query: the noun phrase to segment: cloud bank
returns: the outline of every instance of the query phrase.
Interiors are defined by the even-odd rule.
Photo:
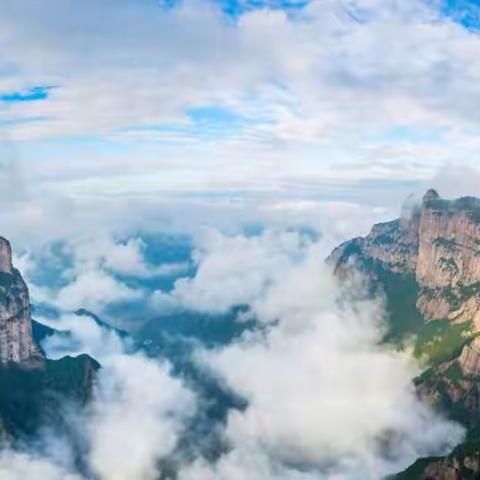
[[[89,353],[103,364],[91,409],[72,419],[88,446],[86,462],[91,472],[100,480],[137,479],[155,480],[159,475],[159,462],[175,455],[180,480],[221,480],[254,479],[291,480],[379,478],[402,469],[419,457],[445,453],[462,439],[463,429],[434,413],[416,398],[411,381],[418,371],[408,352],[392,352],[380,344],[384,330],[383,306],[380,300],[365,300],[358,284],[349,285],[345,292],[324,264],[325,244],[302,232],[267,231],[253,236],[231,236],[211,231],[201,239],[194,256],[198,268],[193,278],[179,279],[173,290],[163,294],[183,308],[200,311],[219,312],[239,304],[249,305],[248,318],[255,318],[257,327],[229,343],[211,348],[195,343],[194,357],[200,371],[213,375],[229,390],[246,401],[245,409],[231,408],[225,424],[214,425],[226,447],[215,461],[196,453],[194,457],[182,455],[177,449],[190,419],[208,401],[184,379],[178,379],[165,359],[149,358],[134,349],[129,342],[85,316],[63,315],[49,324],[70,332],[70,336],[55,335],[43,342],[47,353],[54,358],[67,354]],[[85,478],[68,463],[61,463],[45,451],[4,452],[0,465],[14,480],[21,474],[45,471],[62,478]]]
[[[227,385],[249,401],[245,411],[233,411],[229,416],[225,434],[233,449],[213,467],[198,463],[186,470],[186,478],[328,478],[378,478],[400,470],[420,456],[426,456],[449,450],[462,436],[461,428],[435,415],[417,399],[410,382],[417,372],[409,356],[388,351],[380,345],[384,325],[382,304],[377,301],[357,301],[352,305],[339,302],[339,296],[345,296],[325,266],[319,245],[307,244],[301,247],[294,243],[293,250],[283,251],[284,263],[269,280],[268,285],[250,304],[255,316],[266,322],[279,322],[259,334],[246,334],[236,343],[199,354],[199,361],[222,377]],[[223,239],[225,245],[211,253],[219,271],[228,264],[238,239]],[[269,259],[273,260],[285,245],[285,239],[266,235],[261,241],[271,245]],[[250,279],[241,275],[250,266],[240,262],[229,270],[230,275],[244,280],[241,291],[246,291]],[[246,243],[241,250],[254,252],[258,239],[241,240]],[[217,283],[204,281],[200,290],[206,295],[209,285],[215,294]],[[227,299],[230,282],[224,281]],[[349,285],[350,293],[359,286]],[[258,282],[253,275],[252,285]],[[199,288],[192,282],[192,290]]]

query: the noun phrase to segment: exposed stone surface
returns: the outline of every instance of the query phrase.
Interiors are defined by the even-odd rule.
[[[398,220],[374,225],[368,236],[364,237],[358,237],[342,244],[333,251],[329,258],[329,262],[333,264],[337,273],[342,273],[351,267],[351,262],[360,256],[364,258],[374,259],[383,263],[389,270],[403,273],[415,270],[418,251],[418,245],[415,234],[412,235],[412,231],[405,229],[404,225],[410,226],[410,223],[405,224]]]
[[[468,285],[480,280],[480,200],[466,197],[453,202],[438,200],[432,200],[425,202],[421,214],[419,237],[419,247],[416,273],[419,283],[427,287],[454,287],[460,284]]]
[[[413,327],[413,335],[418,334],[422,348],[419,353],[430,352],[430,366],[415,382],[416,391],[421,400],[465,426],[467,431],[467,440],[447,457],[420,459],[408,469],[394,478],[401,480],[461,480],[480,479],[480,200],[466,197],[451,201],[441,199],[436,191],[430,189],[420,202],[407,201],[402,210],[401,219],[376,225],[366,237],[359,237],[344,243],[332,252],[329,260],[338,276],[342,277],[358,270],[366,275],[374,293],[379,285],[385,292],[390,324],[400,331],[406,325],[405,331]],[[430,325],[425,322],[441,320]],[[443,331],[438,324],[445,326]]]
[[[464,346],[460,355],[458,359],[459,364],[462,370],[463,376],[476,376],[480,375],[480,337],[475,337],[469,344]]]
[[[425,195],[421,203],[415,205],[412,201],[402,208],[402,219],[375,225],[367,237],[359,237],[344,243],[334,250],[329,258],[338,275],[344,275],[356,263],[355,267],[370,273],[364,265],[371,261],[378,262],[386,269],[392,272],[413,274],[420,288],[417,300],[417,307],[427,320],[447,318],[458,323],[471,320],[480,332],[480,200],[470,197],[466,197],[451,201],[441,199],[436,191],[430,190]]]
[[[56,331],[37,323],[34,332],[31,321],[28,289],[20,273],[13,267],[11,247],[7,240],[0,238],[0,449],[6,442],[10,445],[18,441],[23,446],[25,441],[36,437],[40,430],[47,425],[66,436],[73,434],[66,425],[64,417],[64,402],[76,406],[85,405],[92,397],[95,378],[100,365],[92,358],[87,355],[80,355],[76,357],[64,357],[58,360],[50,360],[45,358],[34,337],[35,332],[39,339]]]
[[[404,473],[396,477],[399,480],[475,480],[479,478],[480,466],[480,453],[475,454],[454,456],[439,459],[421,460]]]
[[[5,238],[0,238],[0,363],[14,362],[33,365],[41,361],[43,357],[40,349],[34,340],[32,334],[32,330],[28,289],[21,275],[12,265],[12,257],[10,244]]]
[[[7,273],[11,273],[12,267],[12,255],[10,243],[2,237],[0,237],[0,272]]]

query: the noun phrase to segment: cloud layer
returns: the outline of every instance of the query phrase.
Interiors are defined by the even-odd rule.
[[[103,364],[93,405],[80,419],[72,418],[88,446],[87,466],[102,480],[136,478],[157,479],[158,462],[176,452],[180,478],[184,480],[235,480],[244,478],[282,480],[377,478],[402,469],[419,457],[445,453],[461,440],[463,432],[460,427],[435,414],[416,398],[410,380],[419,373],[409,354],[390,351],[380,344],[385,325],[381,300],[365,300],[358,285],[349,285],[346,292],[339,286],[324,263],[326,245],[306,233],[267,230],[260,234],[249,236],[231,236],[211,231],[202,238],[194,254],[197,270],[193,277],[179,279],[171,292],[163,292],[163,300],[197,312],[221,313],[238,304],[249,305],[248,315],[233,320],[256,319],[257,328],[247,330],[240,338],[214,348],[203,345],[200,338],[192,346],[197,368],[219,379],[226,389],[246,401],[245,409],[232,408],[228,413],[226,424],[211,424],[228,448],[213,462],[199,454],[184,456],[176,450],[191,417],[209,401],[187,382],[176,377],[165,360],[149,358],[132,348],[132,343],[86,316],[63,315],[57,320],[44,320],[59,329],[70,331],[70,336],[56,335],[47,339],[43,346],[51,357],[87,352]],[[78,475],[68,462],[59,465],[56,456],[34,452],[5,452],[0,465],[16,479],[17,472],[51,469],[52,475]],[[78,256],[81,266],[93,256]],[[92,265],[99,267],[95,257]]]
[[[285,239],[266,235],[261,239],[269,247],[267,257],[270,261],[282,250],[284,263],[269,279],[264,290],[255,286],[255,292],[262,292],[250,302],[254,315],[266,322],[279,321],[259,335],[245,334],[240,341],[213,351],[204,351],[198,359],[223,378],[227,385],[249,401],[245,412],[231,411],[225,434],[233,448],[214,468],[197,463],[186,474],[187,478],[320,478],[378,478],[401,469],[420,456],[429,456],[449,449],[462,438],[462,429],[436,416],[417,400],[410,382],[416,371],[408,355],[389,352],[379,345],[384,328],[381,302],[367,300],[358,301],[350,305],[337,301],[347,293],[341,292],[323,263],[321,252],[316,244],[300,246],[294,243],[285,249]],[[230,265],[229,274],[234,278],[243,279],[241,292],[258,283],[254,274],[252,279],[242,277],[243,269],[249,267],[240,261],[235,269],[228,261],[238,239],[224,239],[227,248],[213,249],[212,256],[220,272],[224,265]],[[258,239],[243,239],[243,251],[255,251]],[[214,276],[213,281],[202,283],[201,291],[206,295],[209,285],[216,293],[217,285]],[[229,282],[224,280],[225,292],[228,299]],[[350,293],[359,286],[349,285]],[[205,306],[202,297],[198,304]],[[213,301],[212,308],[220,303]]]
[[[478,161],[477,109],[479,77],[476,66],[480,45],[479,34],[444,14],[440,2],[311,0],[301,10],[249,9],[232,18],[218,4],[186,0],[164,9],[156,2],[83,2],[81,6],[66,0],[54,0],[48,14],[34,2],[2,1],[0,48],[5,52],[0,69],[0,92],[26,92],[37,86],[50,87],[44,100],[0,102],[0,109],[6,120],[0,125],[6,155],[25,165],[30,180],[67,197],[136,196],[161,192],[284,192],[299,187],[304,195],[309,185],[355,184],[358,180],[389,180],[395,183],[425,181],[445,162],[473,165]],[[40,212],[28,209],[29,220]]]

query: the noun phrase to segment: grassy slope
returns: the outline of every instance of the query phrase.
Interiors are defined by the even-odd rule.
[[[426,323],[423,317],[416,307],[416,301],[419,291],[419,287],[413,275],[396,273],[387,270],[377,262],[369,262],[366,268],[375,275],[385,296],[386,303],[388,329],[385,339],[386,343],[400,348],[411,346],[416,357],[426,366],[434,365],[451,359],[458,355],[465,344],[472,338],[470,321],[460,324],[453,324],[446,319],[433,321]]]
[[[386,302],[388,329],[385,339],[387,343],[399,348],[411,346],[416,357],[427,367],[431,367],[450,360],[458,356],[462,349],[473,337],[471,329],[472,323],[453,324],[447,320],[438,320],[426,323],[423,317],[416,307],[416,299],[419,292],[419,287],[413,275],[405,275],[391,272],[386,270],[379,264],[371,261],[367,268],[375,274],[385,295]],[[474,426],[469,422],[472,426],[468,431],[466,440],[453,451],[446,459],[462,460],[469,455],[480,453],[480,426]],[[395,477],[396,480],[415,480],[419,479],[427,466],[433,462],[445,460],[442,458],[433,457],[419,459],[406,470]],[[466,412],[459,411],[457,407],[445,405],[445,409],[452,415],[463,423],[467,423]],[[455,364],[445,372],[445,376],[451,381],[461,381],[462,374]],[[432,368],[427,368],[419,379],[427,379],[435,374]],[[473,476],[468,476],[468,471],[466,476],[461,478],[478,478]]]

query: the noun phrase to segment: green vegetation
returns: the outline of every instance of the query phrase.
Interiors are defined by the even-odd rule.
[[[46,338],[56,333],[56,330],[32,319],[32,333],[34,338],[37,343],[38,344],[39,344]]]
[[[382,234],[374,238],[373,243],[376,245],[392,244],[394,240],[393,239],[390,235],[386,234]]]
[[[459,291],[461,298],[466,299],[470,298],[474,295],[480,294],[480,282],[476,282],[469,285],[459,285]]]
[[[442,210],[446,211],[450,210],[451,206],[452,206],[453,202],[449,200],[438,198],[436,199],[431,199],[425,202],[425,206],[428,208],[436,210]]]
[[[448,258],[442,257],[439,262],[441,267],[445,270],[456,273],[458,272],[458,267],[456,263],[452,258]]]
[[[13,275],[4,272],[0,272],[0,287],[9,288],[10,288],[14,280],[14,279]]]
[[[44,365],[40,368],[28,369],[13,364],[0,368],[0,402],[1,422],[9,434],[16,438],[30,437],[43,425],[55,425],[61,423],[63,399],[72,402],[84,403],[90,398],[95,372],[99,368],[99,364],[85,354],[75,358],[65,357],[59,360],[46,360]]]
[[[426,365],[438,364],[450,360],[459,355],[463,347],[473,336],[471,322],[465,322],[461,324],[452,324],[451,321],[443,319],[430,322],[425,324],[424,326],[417,334],[414,346],[414,355],[418,358]]]
[[[456,247],[456,242],[453,240],[442,237],[437,237],[432,241],[432,245],[442,247],[450,251],[455,249]]]
[[[344,248],[338,261],[339,265],[347,262],[349,258],[354,257],[362,253],[359,240],[358,238],[357,238],[342,244],[340,248]]]
[[[428,457],[419,459],[412,465],[403,472],[394,476],[395,480],[417,480],[422,477],[422,475],[430,464],[437,462],[446,462],[457,465],[457,473],[458,471],[458,465],[463,475],[461,478],[470,479],[478,478],[478,475],[472,470],[468,468],[468,461],[464,461],[467,457],[480,454],[480,437],[477,430],[473,429],[468,432],[467,438],[446,457]]]
[[[471,220],[476,223],[480,223],[480,200],[473,197],[463,197],[453,201],[442,199],[434,199],[428,200],[425,204],[425,206],[439,213],[445,213],[452,215],[458,212],[464,211],[469,218]]]
[[[444,373],[444,376],[449,379],[449,380],[455,384],[457,384],[464,378],[462,370],[459,363],[454,361]]]
[[[447,361],[458,355],[463,347],[472,337],[472,322],[465,322],[461,324],[454,324],[450,321],[445,319],[426,322],[423,316],[417,309],[416,302],[420,289],[413,274],[407,274],[395,273],[388,270],[379,262],[368,260],[364,262],[364,268],[373,273],[378,281],[384,294],[387,316],[388,330],[384,339],[386,343],[393,345],[397,348],[412,347],[415,356],[425,365],[432,365]],[[452,289],[445,289],[443,293],[449,296],[449,303],[459,302]]]
[[[442,460],[442,457],[428,457],[426,458],[422,458],[418,460],[412,465],[404,471],[392,477],[396,480],[416,480],[420,479],[427,466],[433,462]]]
[[[416,306],[416,299],[419,292],[419,287],[413,274],[402,274],[393,272],[387,269],[379,262],[368,259],[364,261],[363,267],[368,271],[373,273],[380,286],[380,291],[372,291],[373,294],[377,293],[384,294],[389,328],[385,338],[386,342],[396,343],[421,330],[425,323],[423,317],[418,310]]]

